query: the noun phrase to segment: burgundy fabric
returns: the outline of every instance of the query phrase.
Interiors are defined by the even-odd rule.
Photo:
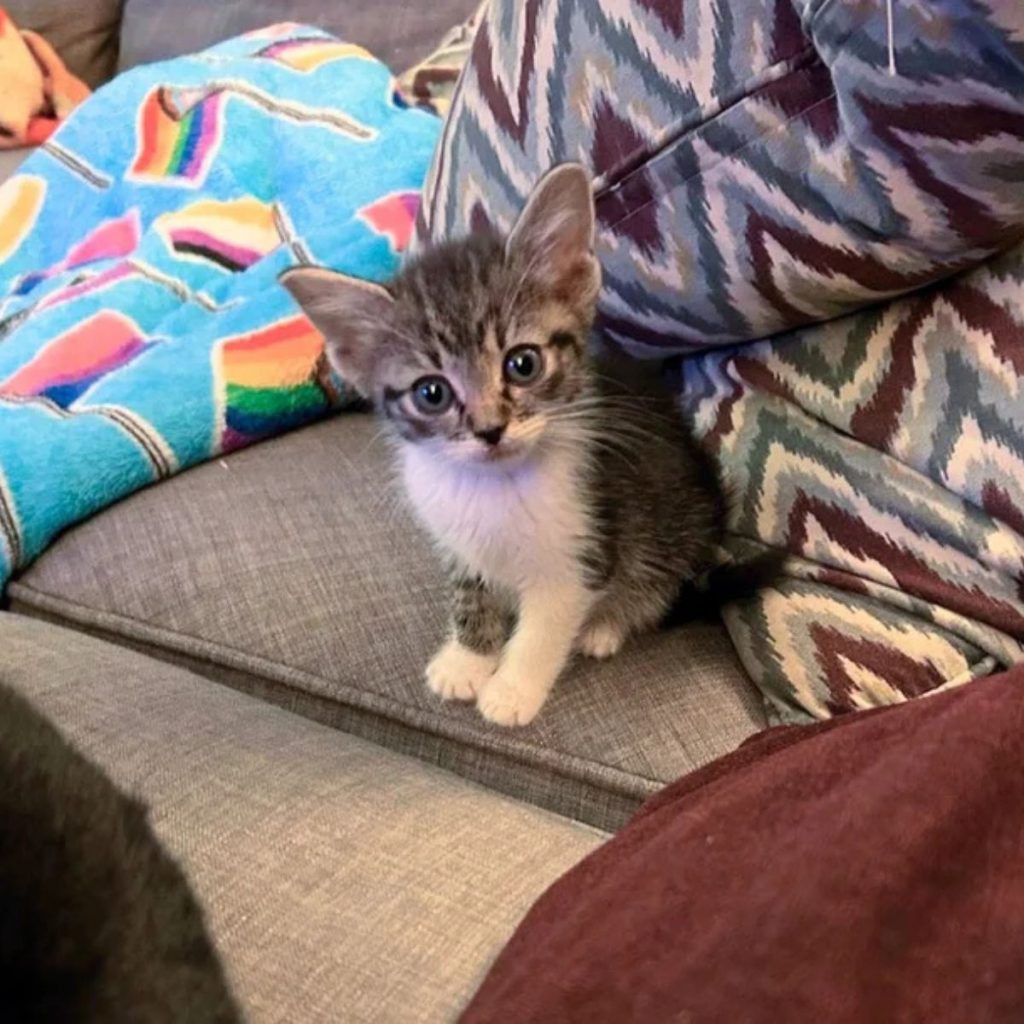
[[[813,726],[772,730],[712,765],[674,784],[645,805],[627,828],[556,883],[536,904],[497,961],[462,1018],[463,1024],[494,1022],[753,1024],[764,1022],[995,1024],[1024,1021],[1024,667],[952,692]]]

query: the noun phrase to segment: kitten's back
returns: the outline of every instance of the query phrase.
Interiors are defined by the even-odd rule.
[[[610,508],[611,535],[619,572],[628,579],[626,604],[642,608],[653,584],[660,590],[659,578],[667,578],[674,593],[659,625],[667,628],[696,620],[716,620],[724,606],[778,583],[787,560],[784,549],[768,549],[742,562],[718,564],[717,549],[723,540],[732,498],[711,455],[697,442],[691,423],[681,414],[673,385],[656,362],[641,363],[615,353],[603,352],[594,371],[606,403],[607,430],[620,436],[613,452],[604,452],[602,460],[601,498]]]

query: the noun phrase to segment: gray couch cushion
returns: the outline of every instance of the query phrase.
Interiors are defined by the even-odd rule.
[[[645,637],[607,663],[579,662],[559,684],[540,717],[523,731],[487,726],[473,707],[440,703],[422,683],[423,667],[446,632],[445,586],[437,561],[398,497],[374,423],[366,415],[350,414],[205,465],[129,499],[65,535],[9,590],[17,609],[51,616],[132,643],[312,717],[437,763],[513,795],[609,829],[620,825],[644,797],[687,771],[727,751],[764,724],[763,710],[720,627],[696,626]]]
[[[451,1020],[529,905],[542,890],[601,841],[597,833],[471,786],[457,778],[310,722],[140,655],[37,622],[0,612],[0,676],[39,706],[82,750],[108,770],[116,782],[150,802],[155,831],[183,863],[209,916],[212,933],[252,1024],[267,1022],[435,1022]]]
[[[111,77],[117,64],[118,38],[123,0],[57,0],[5,0],[3,6],[20,29],[32,29],[43,35],[61,56],[71,71],[95,88]]]
[[[258,29],[276,22],[290,21],[320,26],[351,42],[364,46],[398,73],[430,53],[447,30],[470,15],[479,0],[435,0],[431,3],[411,3],[406,0],[381,0],[371,3],[361,0],[216,0],[127,0],[124,12],[120,66],[124,68],[199,50],[242,32]]]

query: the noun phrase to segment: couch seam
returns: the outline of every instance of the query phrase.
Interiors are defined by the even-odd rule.
[[[12,582],[9,587],[10,596],[32,606],[34,597],[40,610],[53,612],[74,623],[105,627],[116,633],[119,626],[127,637],[216,665],[264,677],[302,693],[307,693],[296,680],[303,679],[323,685],[325,680],[310,672],[237,650],[220,643],[190,636],[166,627],[156,626],[123,614],[94,608],[47,592],[25,582]],[[390,718],[413,728],[430,728],[435,734],[485,753],[493,749],[506,756],[522,758],[533,765],[570,778],[568,771],[542,748],[503,738],[503,742],[488,744],[475,737],[467,738],[428,711],[410,708],[382,694],[357,688],[350,683],[338,682],[347,703],[354,707]],[[666,781],[624,771],[598,761],[563,754],[585,779],[617,795],[644,798],[665,785]],[[313,693],[321,698],[334,699],[332,694],[318,687]]]

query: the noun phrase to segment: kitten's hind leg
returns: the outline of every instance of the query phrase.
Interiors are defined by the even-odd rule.
[[[655,628],[662,619],[669,604],[673,593],[671,582],[667,577],[665,580],[644,580],[644,586],[616,584],[598,601],[581,630],[575,644],[576,649],[585,656],[597,659],[607,659],[618,653],[629,637]]]
[[[426,671],[427,687],[444,699],[471,700],[475,698],[496,669],[500,653],[508,632],[507,612],[497,596],[477,577],[458,574],[453,578],[452,611],[452,635],[431,660]]]
[[[576,649],[586,657],[598,659],[607,659],[618,653],[629,635],[629,629],[627,625],[617,620],[603,616],[590,620],[585,624],[576,641]]]

